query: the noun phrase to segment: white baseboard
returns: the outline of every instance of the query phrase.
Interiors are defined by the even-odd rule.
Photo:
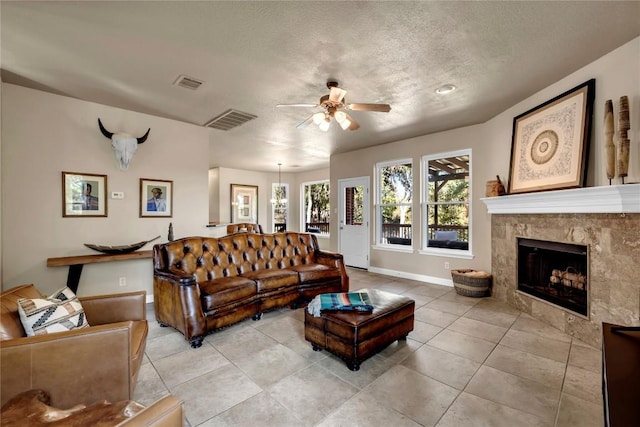
[[[413,280],[446,286],[453,287],[453,283],[452,279],[445,279],[437,277],[405,272],[373,267],[370,266],[368,270],[370,272],[394,277],[398,277]]]
[[[369,266],[368,271],[370,272],[385,275],[393,277],[397,277],[429,283],[452,287],[453,287],[453,281],[450,279],[445,279],[436,277],[405,272],[379,268]],[[146,303],[154,303],[154,296],[151,294],[146,294]]]

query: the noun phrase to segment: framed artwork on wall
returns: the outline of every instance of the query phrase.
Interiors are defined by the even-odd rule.
[[[167,180],[140,178],[140,217],[161,217],[163,218],[172,217],[173,195],[173,181]]]
[[[585,185],[595,87],[595,78],[584,83],[514,118],[513,127],[510,171],[509,180],[509,194],[581,187]]]
[[[235,184],[231,184],[230,202],[231,210],[231,223],[241,222],[254,223],[258,224],[258,186]]]
[[[85,173],[69,172],[62,171],[62,209],[63,217],[107,217],[107,175],[102,175]]]

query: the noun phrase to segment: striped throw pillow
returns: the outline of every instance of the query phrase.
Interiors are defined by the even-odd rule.
[[[32,299],[22,298],[17,301],[20,318],[23,326],[28,336],[32,336],[51,333],[66,331],[79,328],[84,328],[89,326],[83,309],[75,294],[67,286],[45,299]]]

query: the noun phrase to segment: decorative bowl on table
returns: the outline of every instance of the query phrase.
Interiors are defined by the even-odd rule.
[[[141,248],[148,243],[153,241],[161,237],[160,235],[150,240],[124,245],[112,246],[91,244],[85,243],[84,245],[89,248],[105,254],[124,254],[133,252]]]

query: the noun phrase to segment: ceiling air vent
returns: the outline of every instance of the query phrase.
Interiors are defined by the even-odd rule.
[[[198,88],[205,82],[185,75],[180,75],[174,83],[174,85],[194,90],[198,89]]]
[[[229,109],[220,115],[207,122],[204,126],[226,131],[241,125],[253,119],[257,118],[257,116],[247,113],[232,109]]]

